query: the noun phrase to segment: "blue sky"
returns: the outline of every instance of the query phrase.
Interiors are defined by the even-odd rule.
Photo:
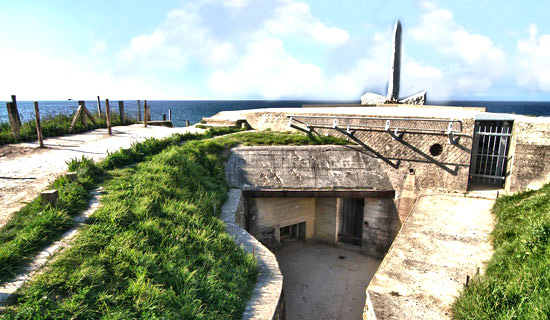
[[[97,96],[114,99],[314,99],[357,100],[366,91],[385,94],[391,51],[392,30],[395,19],[400,19],[403,27],[403,52],[400,96],[404,97],[426,89],[430,100],[550,100],[550,10],[550,1],[436,1],[408,1],[324,0],[308,1],[286,0],[198,0],[180,1],[126,0],[92,1],[70,0],[0,0],[0,71],[0,99],[7,100],[10,94],[17,94],[19,100],[88,99]]]

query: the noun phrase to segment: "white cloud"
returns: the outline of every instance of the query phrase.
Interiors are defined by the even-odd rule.
[[[99,94],[102,98],[121,99],[137,98],[142,99],[161,99],[178,98],[166,86],[153,84],[146,77],[121,77],[109,71],[102,70],[97,68],[93,59],[89,58],[83,59],[70,59],[66,57],[55,57],[47,56],[25,50],[11,50],[7,51],[0,51],[0,70],[11,77],[0,77],[0,91],[11,94],[17,94],[20,100],[62,100],[70,98],[75,100],[82,99],[94,99]]]
[[[266,31],[273,34],[278,35],[290,34],[295,36],[310,37],[320,42],[327,44],[342,44],[349,40],[349,34],[345,30],[335,27],[328,27],[311,14],[309,5],[302,2],[293,2],[276,9],[274,18],[266,21],[265,26]]]
[[[423,8],[427,11],[422,15],[420,25],[411,29],[410,34],[413,40],[424,43],[428,51],[433,49],[448,66],[443,74],[436,75],[435,80],[439,77],[442,81],[434,87],[436,96],[448,94],[465,95],[486,91],[491,87],[494,81],[501,78],[504,74],[506,57],[504,51],[493,43],[489,37],[478,34],[472,34],[454,20],[453,13],[449,10],[437,8],[430,2],[424,2]]]
[[[238,8],[245,8],[251,0],[223,0],[223,5],[227,7]]]
[[[204,25],[198,7],[193,2],[182,9],[173,10],[168,13],[165,21],[154,32],[137,36],[132,39],[127,47],[118,52],[118,67],[127,72],[136,72],[144,68],[161,68],[182,69],[191,61],[211,65],[221,64],[229,62],[235,57],[235,49],[232,43],[216,38],[208,28]]]
[[[100,55],[105,53],[107,49],[107,44],[105,40],[99,40],[95,42],[92,47],[92,53],[94,54],[98,54]]]
[[[550,92],[550,34],[545,34],[538,37],[538,31],[535,24],[531,24],[529,28],[529,38],[525,40],[519,40],[517,43],[517,47],[520,58],[517,80],[518,85],[522,86],[531,87],[532,89],[537,88],[543,91]]]
[[[215,71],[210,78],[209,87],[218,94],[234,97],[242,97],[259,95],[264,98],[275,99],[282,97],[296,97],[314,95],[321,89],[323,76],[321,68],[312,64],[299,62],[291,55],[284,50],[282,42],[278,39],[270,38],[249,44],[245,53],[239,60],[235,67],[227,71]]]

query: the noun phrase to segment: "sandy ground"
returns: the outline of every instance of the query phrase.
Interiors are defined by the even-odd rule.
[[[296,241],[285,244],[275,252],[284,278],[283,287],[286,305],[286,320],[305,319],[323,319],[338,320],[361,319],[365,300],[365,290],[381,261],[363,255],[358,251],[317,243]]]
[[[495,199],[483,199],[483,192],[467,196],[455,195],[431,195],[420,197],[380,266],[368,289],[377,319],[451,319],[451,305],[462,289],[468,275],[471,277],[476,274],[479,267],[483,273],[485,264],[492,255],[493,249],[489,238],[494,226],[494,220],[491,210]]]
[[[99,129],[86,133],[46,139],[44,143],[47,148],[39,149],[37,143],[28,143],[4,146],[0,147],[0,227],[4,225],[12,214],[21,208],[24,204],[37,196],[39,192],[43,190],[58,176],[67,170],[66,161],[84,156],[97,160],[105,157],[108,152],[112,152],[122,148],[129,148],[133,142],[138,142],[150,137],[161,138],[177,133],[205,131],[194,127],[172,128],[153,126],[145,128],[140,124],[135,125],[112,128],[113,136],[107,136],[107,129]]]

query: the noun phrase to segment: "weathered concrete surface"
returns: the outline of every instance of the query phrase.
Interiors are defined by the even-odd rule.
[[[306,243],[298,241],[284,245],[275,252],[285,278],[284,287],[286,306],[286,315],[288,320],[301,319],[340,319],[344,320],[361,318],[365,297],[365,289],[381,261],[363,255],[358,252],[319,243]],[[339,256],[346,257],[342,261]]]
[[[462,288],[467,275],[474,276],[479,266],[483,272],[484,263],[492,256],[493,251],[489,236],[494,226],[494,220],[490,211],[495,200],[480,198],[471,198],[458,195],[429,195],[420,197],[368,287],[368,290],[377,319],[450,319],[450,307]]]
[[[271,146],[267,147],[240,147],[232,149],[232,154],[226,166],[226,174],[230,186],[246,189],[311,189],[315,190],[347,188],[356,189],[393,190],[392,186],[380,163],[370,156],[351,147],[345,146]]]
[[[237,189],[231,189],[228,194],[228,199],[222,207],[221,218],[226,225],[227,232],[233,237],[234,241],[250,254],[254,254],[257,259],[259,272],[252,296],[246,306],[243,315],[243,319],[268,320],[285,319],[284,314],[284,309],[285,303],[282,295],[283,285],[283,278],[275,255],[251,235],[243,229],[243,225],[238,223],[243,219],[245,209],[241,190]]]
[[[326,243],[336,243],[338,239],[337,237],[338,223],[337,221],[338,217],[336,213],[337,211],[337,205],[338,201],[337,198],[316,198],[315,201],[315,224],[314,233],[316,238]]]
[[[382,259],[392,244],[401,226],[401,222],[393,200],[394,199],[382,198],[371,199],[365,198],[363,219],[362,246],[363,253],[369,256]]]
[[[252,128],[260,130],[269,129],[277,131],[283,131],[292,130],[288,126],[288,116],[297,115],[322,116],[350,116],[393,117],[406,118],[411,120],[396,120],[392,122],[397,126],[406,128],[412,126],[428,130],[436,128],[441,133],[425,132],[407,133],[399,141],[384,130],[385,120],[377,120],[371,123],[382,129],[376,130],[355,132],[355,137],[363,142],[369,149],[361,147],[356,147],[357,152],[362,152],[365,157],[372,158],[369,162],[372,167],[377,162],[377,167],[383,170],[375,170],[387,175],[394,190],[399,198],[407,175],[411,169],[416,171],[415,190],[466,191],[468,186],[469,170],[475,116],[481,111],[457,108],[453,109],[439,109],[428,107],[423,108],[409,107],[381,107],[343,108],[306,108],[253,110],[226,112],[217,113],[212,119],[236,119],[245,118]],[[447,122],[433,122],[413,120],[417,118],[453,119],[462,121],[462,135],[456,145],[448,144],[448,138],[444,133],[447,128]],[[330,135],[346,138],[343,134],[333,129],[314,129],[319,135]],[[439,144],[443,150],[440,155],[432,156],[429,150],[434,144]],[[313,118],[301,119],[311,124],[320,123],[326,119]],[[347,119],[351,125],[362,123],[360,119]]]
[[[550,117],[518,117],[514,122],[512,139],[510,145],[510,153],[511,157],[508,164],[509,174],[506,184],[506,191],[511,192],[523,191],[529,189],[538,189],[550,181]]]
[[[13,212],[24,206],[24,202],[32,200],[40,191],[44,189],[59,175],[67,170],[66,161],[84,156],[97,160],[104,158],[108,152],[113,152],[121,148],[128,148],[133,143],[142,141],[148,138],[163,138],[175,133],[200,132],[205,130],[192,127],[181,128],[149,127],[145,128],[141,125],[112,127],[113,136],[107,136],[107,129],[98,129],[85,133],[45,139],[44,141],[45,149],[38,149],[38,143],[25,143],[0,147],[0,152],[10,148],[10,154],[0,153],[0,226],[5,224]],[[23,154],[18,152],[18,149],[24,150],[28,149],[32,152]]]

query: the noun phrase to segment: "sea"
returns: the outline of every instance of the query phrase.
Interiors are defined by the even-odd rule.
[[[151,110],[151,120],[162,120],[164,115],[168,116],[170,110],[174,126],[185,126],[187,120],[192,124],[199,122],[205,117],[209,117],[221,111],[269,108],[298,108],[305,104],[328,104],[359,103],[359,101],[293,100],[175,100],[153,100],[147,102]],[[432,101],[428,100],[426,104],[433,105],[486,107],[488,112],[501,113],[509,113],[534,116],[550,116],[550,101]],[[78,109],[78,101],[68,100],[70,101],[39,101],[39,107],[41,118],[51,117],[60,114],[73,114]],[[22,122],[34,119],[34,107],[32,101],[18,101],[17,104]],[[136,119],[138,113],[137,100],[125,100],[124,105],[124,112],[128,117]],[[8,122],[7,110],[5,101],[0,101],[0,122]],[[97,112],[97,101],[85,101],[87,108],[92,112]],[[110,101],[111,110],[115,113],[119,113],[118,101]],[[105,102],[101,100],[101,110],[105,111]],[[140,108],[143,113],[143,100]]]

